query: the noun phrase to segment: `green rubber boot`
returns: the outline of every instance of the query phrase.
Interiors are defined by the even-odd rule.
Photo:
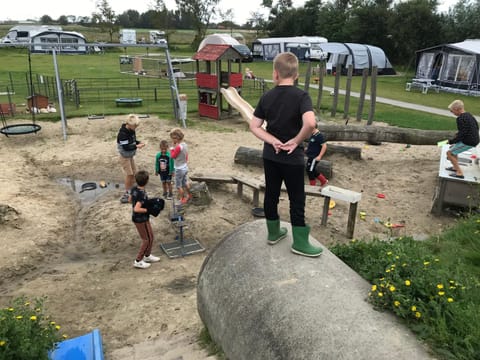
[[[293,240],[293,244],[291,250],[293,253],[309,257],[316,257],[320,256],[323,250],[319,247],[314,246],[309,243],[309,236],[310,228],[309,226],[301,227],[296,226],[292,226]]]
[[[280,227],[280,220],[266,220],[268,232],[268,244],[273,245],[277,243],[281,240],[286,237],[287,233],[287,229],[283,227]]]

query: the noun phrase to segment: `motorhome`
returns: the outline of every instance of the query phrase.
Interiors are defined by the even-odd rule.
[[[150,31],[149,32],[149,37],[150,43],[155,44],[162,44],[166,45],[167,44],[166,35],[164,31],[152,30]]]

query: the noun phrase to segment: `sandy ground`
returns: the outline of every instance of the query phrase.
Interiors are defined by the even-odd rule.
[[[232,185],[209,186],[213,201],[209,206],[187,206],[185,215],[188,225],[185,236],[197,239],[206,248],[205,252],[182,258],[168,259],[161,251],[159,244],[173,242],[177,233],[169,220],[171,202],[158,218],[152,220],[156,238],[154,255],[161,255],[162,260],[147,270],[133,269],[132,262],[141,242],[130,219],[131,207],[119,202],[123,187],[123,178],[117,159],[115,138],[124,117],[108,117],[96,120],[77,118],[68,121],[68,140],[64,141],[60,123],[40,123],[43,129],[36,135],[0,137],[0,245],[0,306],[5,306],[12,298],[22,295],[30,297],[47,296],[46,310],[62,327],[61,331],[71,337],[79,336],[96,328],[101,329],[106,359],[134,359],[136,344],[161,343],[161,348],[152,359],[203,359],[208,356],[195,343],[202,326],[196,310],[196,278],[205,256],[226,234],[240,224],[253,220],[251,194],[246,189],[243,199],[238,198]],[[439,148],[430,146],[406,146],[402,144],[386,144],[371,146],[361,143],[351,143],[362,148],[362,160],[350,160],[338,154],[327,154],[326,160],[332,161],[334,175],[329,184],[362,192],[359,210],[365,212],[365,219],[356,218],[355,239],[386,238],[391,235],[412,235],[422,237],[438,233],[454,222],[453,218],[431,216],[430,211],[438,172]],[[249,132],[245,123],[239,117],[217,122],[205,119],[185,131],[185,139],[190,149],[190,173],[237,175],[263,180],[263,170],[257,167],[234,164],[234,155],[239,146],[261,148],[261,142]],[[339,201],[332,210],[326,227],[320,225],[323,199],[308,197],[306,209],[307,222],[312,226],[312,235],[326,246],[349,241],[345,233],[349,205]],[[136,156],[139,167],[153,172],[154,160],[160,139],[168,139],[168,132],[176,124],[154,117],[144,119],[138,130],[138,138],[148,144]],[[108,188],[79,192],[82,182],[108,182]],[[147,189],[151,197],[161,193],[159,178],[152,177]],[[282,220],[288,221],[288,200],[285,194],[280,203]],[[405,226],[391,230],[381,223],[387,221]]]

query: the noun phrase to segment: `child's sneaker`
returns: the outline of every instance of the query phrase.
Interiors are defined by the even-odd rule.
[[[142,260],[140,261],[134,260],[134,262],[133,266],[136,268],[145,269],[150,267],[151,265],[151,264],[146,262]]]
[[[121,203],[128,203],[129,201],[129,193],[127,192],[125,192],[122,196],[120,200]]]
[[[167,192],[164,192],[162,196],[164,197],[162,198],[167,198]]]
[[[147,263],[151,263],[160,261],[160,257],[157,257],[151,254],[148,256],[144,256],[143,261]]]
[[[182,197],[180,201],[182,205],[183,204],[186,204],[188,202],[188,198]]]
[[[173,194],[172,193],[168,193],[167,198],[166,196],[167,200],[171,200],[173,198]]]

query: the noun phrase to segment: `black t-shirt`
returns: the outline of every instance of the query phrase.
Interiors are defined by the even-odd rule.
[[[143,206],[148,198],[146,191],[140,189],[136,186],[135,186],[131,189],[132,211],[132,221],[136,223],[140,223],[145,222],[149,220],[149,214],[147,213],[137,213],[132,210],[135,206],[137,202],[141,202],[143,208]]]
[[[320,154],[322,147],[325,142],[324,138],[321,132],[317,132],[317,133],[311,136],[308,142],[308,145],[306,151],[306,156],[309,158],[315,158]]]
[[[259,118],[267,121],[266,131],[270,133],[283,142],[285,142],[295,137],[299,132],[303,125],[302,115],[308,111],[313,111],[312,101],[308,93],[292,85],[282,86],[277,86],[266,93],[262,96],[253,114]],[[286,151],[282,151],[277,155],[272,145],[264,143],[263,156],[266,159],[282,163],[297,165],[304,165],[304,155],[303,146],[300,144],[292,154],[288,155]]]

